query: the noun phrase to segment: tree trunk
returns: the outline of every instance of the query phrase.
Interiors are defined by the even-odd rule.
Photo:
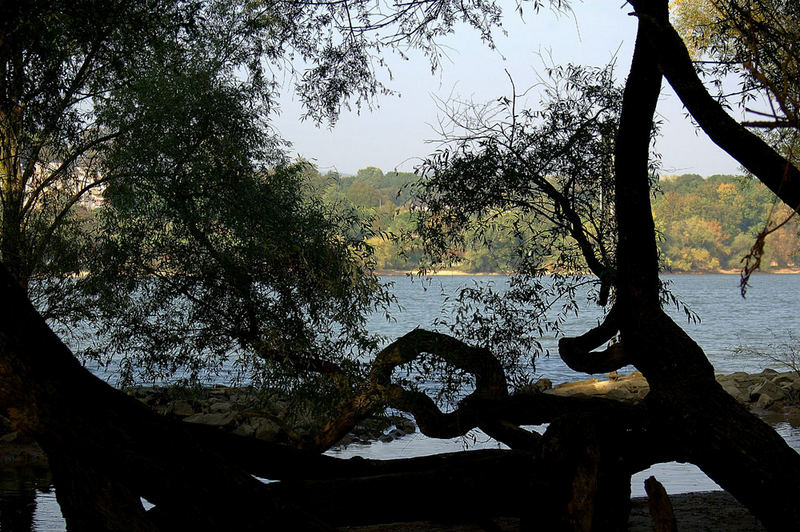
[[[17,283],[4,268],[0,268],[0,380],[0,403],[15,429],[34,437],[48,455],[59,502],[70,529],[91,530],[152,530],[174,526],[191,529],[251,529],[283,525],[324,528],[317,520],[273,497],[266,486],[221,456],[205,449],[182,424],[156,415],[136,400],[112,388],[86,371],[51,331],[30,304]],[[156,511],[144,513],[140,496],[156,505]]]
[[[795,504],[800,494],[800,456],[773,430],[741,406],[715,382],[713,368],[698,345],[662,311],[659,304],[657,251],[649,200],[648,167],[649,140],[661,79],[657,52],[650,37],[654,31],[653,20],[667,18],[667,0],[646,3],[647,16],[640,16],[635,52],[625,91],[623,108],[616,147],[616,206],[619,231],[617,301],[622,341],[635,366],[643,372],[651,387],[646,403],[655,423],[672,442],[679,460],[693,462],[746,506],[769,528],[777,530],[797,529],[800,525],[800,505]]]
[[[538,467],[541,460],[535,452],[485,451],[393,461],[343,460],[286,449],[157,416],[142,404],[89,374],[47,327],[8,272],[0,266],[0,370],[0,404],[16,430],[34,437],[49,457],[59,503],[70,530],[265,529],[327,529],[330,522],[338,525],[424,519],[478,522],[499,515],[519,515],[522,508],[544,515],[551,511],[544,502],[553,486],[549,479],[536,473],[555,469]],[[558,414],[566,403],[568,412],[594,403],[546,397],[545,408]],[[252,471],[285,481],[267,486],[250,476]],[[510,414],[519,415],[519,401],[505,396]],[[140,497],[156,505],[145,512]],[[599,408],[608,412],[613,403],[600,401]],[[569,458],[561,463],[569,470]]]
[[[654,532],[677,532],[673,508],[665,489],[652,475],[645,480],[645,487],[648,497],[648,503],[649,509],[653,523]]]
[[[551,479],[550,489],[544,494],[546,505],[553,510],[539,516],[527,516],[524,525],[525,530],[534,530],[534,525],[545,524],[544,529],[582,531],[602,530],[607,531],[623,531],[627,529],[630,506],[630,494],[631,464],[627,462],[625,422],[619,417],[584,415],[557,420],[547,430],[542,448],[540,477]]]
[[[22,230],[23,223],[22,214],[25,183],[24,184],[21,166],[19,142],[22,132],[23,109],[12,100],[5,109],[0,109],[0,202],[0,258],[12,274],[24,288],[27,288],[27,276],[24,272],[24,242]]]

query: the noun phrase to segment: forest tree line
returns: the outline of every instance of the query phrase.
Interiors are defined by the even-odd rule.
[[[731,175],[714,175],[705,178],[696,174],[662,175],[655,190],[652,202],[662,261],[666,271],[683,272],[708,272],[740,269],[744,258],[750,251],[760,233],[789,220],[767,236],[761,264],[762,271],[797,268],[800,263],[800,227],[796,216],[789,219],[790,209],[775,202],[775,196],[761,183],[743,176]],[[413,270],[421,266],[422,254],[414,242],[415,217],[411,189],[417,177],[413,172],[384,171],[372,166],[361,169],[354,175],[344,176],[332,171],[323,175],[310,165],[306,172],[312,186],[328,204],[337,204],[351,208],[371,223],[372,234],[367,236],[368,243],[374,247],[377,270]],[[513,271],[515,258],[513,231],[503,225],[505,216],[499,214],[491,243],[474,242],[455,252],[457,269],[470,273],[500,273]]]

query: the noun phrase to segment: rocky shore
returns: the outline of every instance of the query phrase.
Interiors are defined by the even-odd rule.
[[[759,415],[770,420],[775,419],[775,414],[785,414],[792,419],[797,414],[800,403],[800,372],[793,371],[781,372],[768,368],[759,373],[753,374],[742,372],[716,375],[716,380],[730,395]],[[539,380],[534,386],[545,393],[566,396],[574,395],[601,396],[611,399],[628,402],[636,402],[642,400],[650,390],[648,384],[640,372],[634,372],[628,375],[623,375],[613,372],[608,374],[602,379],[594,378],[581,381],[564,383],[554,386],[546,379]]]
[[[281,442],[286,437],[281,425],[289,409],[288,403],[274,397],[268,398],[251,388],[212,387],[197,390],[151,387],[138,387],[127,392],[160,414],[174,417],[188,423],[202,423],[240,435]],[[717,376],[717,380],[727,392],[771,423],[784,420],[800,425],[800,373],[767,369],[757,374],[737,373]],[[731,496],[724,492],[682,494],[670,496],[679,530],[707,530],[756,531],[764,528]],[[635,402],[642,400],[650,389],[640,372],[624,375],[613,372],[604,377],[553,385],[545,378],[533,386],[543,394],[601,396],[620,401]],[[12,431],[0,417],[0,469],[47,467],[46,457],[36,444]],[[341,445],[393,440],[416,431],[415,425],[407,419],[395,416],[370,419],[362,423],[342,441]],[[421,522],[417,523],[385,524],[375,527],[344,528],[364,532],[381,530],[406,531],[432,530],[447,531],[483,530],[486,522],[479,525]],[[629,527],[631,531],[653,530],[646,499],[633,499]],[[305,422],[295,409],[293,430],[312,430],[313,415],[307,412]],[[498,530],[517,530],[520,522],[514,519],[498,519],[491,525]]]
[[[215,427],[241,436],[252,437],[271,442],[288,442],[287,430],[301,436],[314,430],[314,414],[299,408],[291,408],[288,402],[274,396],[267,397],[252,388],[237,388],[216,386],[202,389],[187,389],[167,387],[133,387],[126,391],[159,414],[172,417],[187,423],[197,423]],[[353,443],[388,442],[416,431],[416,425],[408,419],[400,416],[381,416],[364,420],[338,443],[343,446]],[[14,432],[0,416],[0,468],[32,466],[47,466],[46,456],[35,442]],[[294,419],[290,427],[283,421],[290,417]]]
[[[286,401],[274,397],[268,398],[251,388],[215,387],[189,390],[165,387],[135,387],[127,392],[160,414],[173,417],[188,423],[199,423],[220,428],[238,435],[276,442],[287,441],[283,423],[289,407]],[[800,373],[766,369],[756,375],[742,372],[717,376],[717,380],[728,393],[770,422],[787,420],[800,425]],[[613,372],[604,377],[552,385],[548,379],[540,379],[533,387],[544,393],[567,396],[571,395],[600,396],[626,402],[641,401],[649,391],[648,383],[638,371],[625,376]],[[378,441],[388,442],[415,432],[416,428],[411,420],[398,416],[388,416],[369,419],[361,423],[341,441],[340,445]],[[0,417],[0,467],[46,466],[46,457],[36,444],[13,432]],[[313,414],[298,415],[295,409],[295,422],[290,430],[301,433],[313,430]]]
[[[235,388],[216,386],[209,388],[189,390],[153,387],[139,387],[128,390],[129,394],[135,397],[160,414],[174,417],[188,423],[197,423],[216,427],[234,434],[274,442],[288,442],[287,430],[302,437],[312,431],[315,424],[315,414],[306,408],[291,407],[288,401],[275,395],[266,396],[252,388]],[[387,442],[414,432],[417,427],[409,420],[399,416],[381,416],[367,419],[358,425],[341,441],[340,445],[378,441]],[[289,417],[293,419],[290,427],[284,423]]]
[[[152,387],[138,387],[127,392],[160,414],[174,417],[188,423],[201,423],[240,435],[272,441],[281,441],[287,439],[282,424],[289,408],[288,403],[274,397],[267,398],[250,388],[213,387],[194,390]],[[767,369],[754,375],[742,372],[717,376],[717,380],[727,392],[769,422],[788,421],[794,425],[800,424],[800,373]],[[733,497],[723,492],[681,494],[670,496],[679,530],[704,530],[755,531],[764,529]],[[648,383],[638,371],[625,376],[614,372],[603,377],[553,385],[546,379],[539,380],[534,386],[539,392],[567,396],[574,395],[597,396],[627,402],[639,402],[649,393]],[[10,430],[4,419],[0,417],[0,468],[9,471],[15,468],[47,467],[46,457],[35,443]],[[416,431],[415,424],[406,418],[394,416],[369,419],[359,425],[340,444],[391,441]],[[421,522],[417,523],[385,524],[378,527],[358,527],[346,530],[372,531],[381,530],[407,531],[424,530],[458,531],[481,530],[485,523],[478,525]],[[633,499],[629,530],[636,531],[653,530],[646,499]],[[307,412],[305,422],[294,409],[295,422],[292,429],[301,433],[313,426],[313,415]],[[520,522],[513,519],[499,519],[492,525],[499,530],[517,530]]]

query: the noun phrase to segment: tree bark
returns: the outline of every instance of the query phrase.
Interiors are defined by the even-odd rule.
[[[499,515],[517,515],[525,506],[545,514],[551,509],[539,503],[552,486],[547,478],[536,475],[541,458],[537,452],[485,451],[393,461],[341,460],[222,434],[214,429],[179,423],[154,414],[141,403],[107,385],[83,369],[28,302],[20,287],[5,269],[0,267],[0,366],[0,404],[15,429],[35,438],[49,457],[58,500],[70,530],[265,529],[327,529],[327,523],[342,524],[369,523],[417,519],[480,520]],[[615,412],[615,402],[533,395],[517,397],[495,392],[476,396],[473,404],[463,406],[477,412],[476,418],[510,419],[513,424],[545,421],[578,411]],[[267,486],[252,477],[251,472],[285,481]],[[141,497],[156,505],[148,512],[141,506]],[[486,385],[493,389],[497,382],[491,378]]]
[[[683,41],[669,21],[668,15],[654,7],[661,3],[648,0],[631,0],[639,17],[648,23],[647,37],[657,51],[657,62],[664,75],[686,108],[709,138],[750,171],[792,209],[800,208],[800,170],[761,139],[731,117],[717,100],[711,96],[696,73],[693,63]]]
[[[791,502],[800,496],[800,457],[771,428],[744,409],[716,383],[712,366],[699,346],[663,312],[658,301],[658,271],[655,236],[650,208],[647,164],[650,130],[658,96],[664,51],[671,49],[661,41],[658,24],[668,18],[666,0],[632,2],[640,19],[632,67],[626,85],[623,108],[616,147],[616,204],[619,233],[617,299],[622,340],[634,364],[648,380],[651,390],[645,401],[654,423],[672,439],[678,460],[693,462],[745,505],[769,528],[777,530],[796,529],[800,524],[800,506]]]
[[[656,480],[654,476],[650,476],[645,482],[645,489],[648,496],[648,504],[653,523],[654,532],[677,532],[676,524],[672,504],[662,484]]]

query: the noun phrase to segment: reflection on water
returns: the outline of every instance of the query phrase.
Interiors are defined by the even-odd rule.
[[[4,532],[56,530],[65,529],[59,511],[55,520],[52,515],[43,515],[37,509],[44,503],[45,514],[52,514],[53,506],[58,510],[54,495],[51,489],[51,478],[48,469],[24,467],[26,468],[0,468],[0,531]]]

